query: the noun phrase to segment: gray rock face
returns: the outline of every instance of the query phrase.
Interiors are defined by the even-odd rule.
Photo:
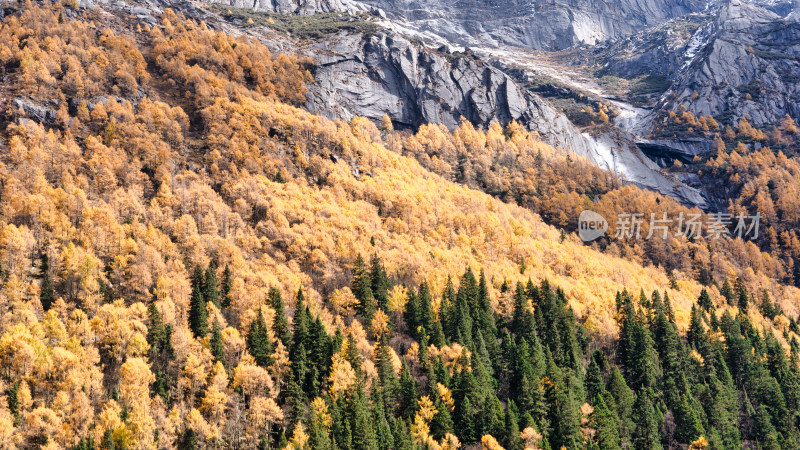
[[[691,186],[669,173],[662,171],[657,159],[645,154],[637,145],[635,137],[621,130],[612,130],[596,136],[586,136],[592,142],[592,147],[590,159],[601,168],[615,173],[623,179],[640,187],[653,190],[672,197],[685,205],[706,208],[709,204],[704,192],[695,186]]]
[[[702,11],[706,6],[705,0],[619,0],[612,2],[596,0],[341,0],[208,0],[236,7],[291,14],[312,14],[321,12],[374,10],[394,21],[401,22],[420,32],[434,34],[463,45],[496,45],[507,44],[545,50],[559,50],[578,44],[591,44],[628,35],[643,28],[695,11]]]
[[[708,40],[713,30],[713,16],[709,14],[690,14],[647,29],[618,41],[600,46],[594,51],[595,58],[603,65],[604,72],[630,79],[642,76],[657,74],[673,80],[678,76],[685,65]]]
[[[516,120],[531,130],[539,132],[547,142],[589,157],[591,145],[562,113],[557,112],[539,97],[520,88],[509,76],[497,69],[480,63],[468,56],[458,56],[434,52],[391,33],[383,33],[364,38],[360,35],[340,35],[315,45],[308,52],[317,59],[315,82],[310,87],[307,105],[309,110],[328,116],[349,119],[356,115],[379,121],[386,113],[398,127],[415,128],[426,123],[439,123],[451,128],[456,127],[463,116],[477,126],[486,127],[495,120],[503,124]]]
[[[238,8],[252,9],[259,11],[287,14],[308,15],[333,12],[350,12],[369,11],[375,9],[370,6],[357,0],[203,0],[207,2],[228,5]]]
[[[761,126],[777,123],[788,114],[794,118],[800,115],[800,36],[800,22],[784,19],[772,12],[758,6],[737,0],[733,0],[723,7],[713,24],[713,33],[677,79],[672,89],[675,95],[663,105],[667,109],[676,110],[684,103],[697,115],[711,115],[722,119],[725,124],[747,116],[754,125]]]
[[[390,17],[402,18],[425,30],[441,34],[455,41],[471,43],[480,40],[544,50],[559,50],[578,44],[590,44],[627,35],[641,29],[690,12],[704,10],[706,2],[698,0],[679,0],[667,1],[645,0],[619,0],[612,2],[596,0],[508,0],[504,1],[484,0],[359,0],[385,10]]]
[[[425,123],[436,123],[455,128],[462,117],[485,129],[494,120],[504,124],[514,120],[539,133],[547,143],[585,157],[600,167],[614,172],[631,182],[672,196],[689,205],[706,206],[703,193],[662,173],[657,164],[646,157],[633,143],[634,137],[624,133],[595,136],[582,133],[561,113],[553,109],[545,100],[521,88],[507,75],[498,69],[481,64],[470,57],[442,54],[428,50],[390,33],[367,37],[342,34],[307,50],[317,59],[317,69],[308,96],[307,109],[326,116],[349,119],[356,115],[379,121],[386,113],[396,126],[415,128]]]
[[[40,123],[52,123],[56,118],[56,113],[57,101],[54,100],[50,105],[44,105],[36,103],[28,99],[22,98],[15,98],[12,103],[14,107],[23,111],[29,117],[33,118]]]

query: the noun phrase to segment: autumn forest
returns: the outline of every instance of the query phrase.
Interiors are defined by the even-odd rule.
[[[0,25],[0,447],[6,449],[552,449],[792,449],[800,447],[800,242],[796,229],[800,222],[800,165],[790,151],[797,127],[790,118],[767,135],[744,122],[716,125],[716,156],[695,161],[697,171],[725,179],[729,211],[758,211],[765,219],[758,240],[673,237],[646,241],[609,237],[585,245],[576,233],[578,214],[588,208],[610,217],[634,209],[643,213],[706,214],[627,183],[566,150],[553,148],[515,122],[478,129],[465,120],[454,131],[432,123],[415,130],[394,130],[390,120],[330,120],[302,109],[315,64],[307,57],[276,53],[245,33],[230,33],[166,8],[155,26],[97,8],[26,0],[3,3]],[[750,151],[745,143],[762,142],[761,150]]]

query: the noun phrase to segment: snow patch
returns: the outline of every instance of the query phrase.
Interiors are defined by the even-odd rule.
[[[708,22],[697,30],[692,36],[687,44],[684,56],[685,62],[682,69],[688,68],[694,60],[702,48],[703,48],[709,43],[713,30],[713,22]]]

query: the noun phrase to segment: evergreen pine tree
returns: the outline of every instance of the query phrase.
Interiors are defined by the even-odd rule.
[[[100,448],[103,450],[116,450],[116,444],[113,435],[112,430],[108,429],[104,433]],[[182,445],[187,449],[196,450],[196,440],[193,447],[192,445],[192,441],[187,442],[186,435],[185,433],[181,441]],[[187,429],[187,433],[190,429]]]
[[[350,403],[350,415],[352,418],[352,444],[354,449],[377,449],[377,440],[374,427],[371,421],[369,412],[367,408],[366,399],[362,388],[359,386]]]
[[[378,384],[377,389],[383,403],[389,406],[394,407],[396,403],[398,391],[398,383],[395,375],[391,356],[388,343],[386,336],[382,336],[378,344],[376,351],[376,367],[378,374]]]
[[[505,414],[503,410],[502,405],[496,395],[490,392],[486,396],[489,401],[485,401],[486,407],[481,409],[480,413],[481,423],[481,435],[489,434],[498,437],[502,437],[502,434],[505,430]]]
[[[390,425],[387,419],[384,411],[385,407],[379,395],[374,406],[371,422],[377,424],[375,433],[376,437],[376,448],[381,449],[390,449],[394,448],[394,436]]]
[[[749,297],[747,293],[746,289],[741,289],[739,292],[737,305],[740,310],[741,311],[746,312],[748,308],[749,304]]]
[[[268,296],[268,303],[275,311],[275,316],[273,322],[273,331],[277,339],[281,341],[287,348],[290,347],[291,343],[292,334],[290,333],[288,321],[286,316],[285,309],[280,290],[274,287],[269,289]]]
[[[551,428],[548,438],[549,442],[556,448],[565,447],[569,449],[577,449],[582,441],[580,431],[580,416],[579,409],[580,405],[572,395],[575,391],[568,388],[567,381],[561,369],[557,367],[553,359],[548,354],[547,373],[544,386],[545,403],[548,409],[547,417]]]
[[[388,312],[388,292],[391,287],[391,283],[387,276],[384,268],[377,254],[374,254],[370,262],[370,286],[378,308]]]
[[[390,427],[391,425],[394,441],[393,449],[413,449],[414,447],[412,437],[409,431],[409,426],[404,419],[397,417],[390,417]]]
[[[288,406],[288,413],[286,418],[286,422],[292,425],[304,419],[305,411],[305,406],[307,402],[307,398],[301,386],[295,379],[291,379],[287,385],[286,394],[286,403]],[[300,369],[293,366],[294,373],[305,373],[305,368]],[[286,433],[290,433],[293,431],[293,427],[291,426],[286,429]],[[336,409],[332,404],[331,411],[331,415],[333,416]]]
[[[221,297],[219,289],[219,284],[215,264],[212,260],[205,272],[203,279],[203,296],[206,302],[211,302],[219,308],[221,307]]]
[[[359,302],[357,308],[358,313],[367,319],[371,319],[377,307],[377,303],[372,290],[372,282],[369,271],[366,267],[362,257],[359,253],[353,270],[352,289],[353,293]]]
[[[733,306],[734,304],[734,300],[736,299],[736,295],[735,295],[728,279],[725,279],[722,285],[719,290],[721,295],[725,298],[727,304]]]
[[[52,304],[55,300],[54,295],[54,291],[50,275],[50,271],[49,258],[46,251],[42,251],[40,258],[39,276],[41,280],[40,291],[40,301],[45,312],[49,310]]]
[[[693,305],[691,311],[689,328],[687,332],[687,339],[690,346],[695,348],[699,348],[701,342],[704,338],[705,334],[705,328],[703,323],[701,310]]]
[[[522,450],[523,444],[520,434],[519,421],[515,406],[513,400],[508,400],[505,413],[505,448],[508,450]]]
[[[424,282],[420,285],[418,298],[419,310],[419,326],[423,328],[429,340],[434,330],[434,322],[432,306],[432,301],[429,289],[427,283]]]
[[[417,296],[413,289],[408,289],[406,308],[403,314],[408,332],[411,336],[417,340],[419,340],[418,333],[417,331],[420,324],[420,308]]]
[[[153,370],[155,379],[152,389],[153,394],[161,397],[165,404],[170,404],[170,397],[168,391],[168,381],[167,376],[164,372],[160,366],[156,365]]]
[[[759,446],[759,448],[766,450],[778,450],[782,448],[779,442],[778,432],[772,422],[767,406],[762,404],[757,408],[755,416],[754,430],[753,430]]]
[[[607,404],[611,408],[610,402],[613,400],[614,405],[612,409],[615,410],[618,423],[619,434],[622,442],[627,445],[631,441],[634,428],[634,424],[632,420],[634,401],[634,396],[618,367],[614,366],[611,370],[606,388],[610,396],[605,398]]]
[[[331,450],[334,448],[329,435],[326,429],[326,425],[320,422],[320,418],[313,414],[312,413],[309,420],[308,431],[309,439],[308,443],[310,448],[317,449]]]
[[[495,327],[494,314],[493,308],[491,304],[491,300],[485,274],[482,269],[480,276],[478,286],[478,297],[477,301],[478,305],[478,309],[475,316],[475,324],[483,336],[495,336],[497,332]]]
[[[603,379],[603,375],[599,366],[596,361],[594,355],[587,369],[585,379],[587,397],[592,403],[598,395],[602,395],[605,391],[605,384]],[[595,352],[596,354],[599,350]]]
[[[19,418],[19,404],[18,395],[20,384],[17,380],[8,391],[7,396],[7,403],[9,410],[16,420]]]
[[[638,392],[636,398],[633,408],[633,418],[635,425],[633,432],[632,441],[636,449],[661,450],[662,446],[660,442],[659,429],[659,420],[652,399],[652,394],[649,388],[645,388]]]
[[[465,396],[462,401],[461,401],[456,404],[455,415],[455,422],[458,428],[461,439],[464,444],[471,444],[477,441],[479,437],[477,434],[478,430],[476,429],[475,410],[469,396]]]
[[[292,349],[296,349],[301,345],[305,345],[308,341],[308,337],[309,319],[306,307],[304,303],[305,300],[302,288],[299,288],[296,297],[296,305],[292,329],[293,334],[292,341]],[[295,360],[292,356],[292,352],[290,349],[290,359]]]
[[[605,402],[604,395],[596,395],[594,402],[594,409],[589,418],[592,427],[596,431],[593,439],[599,450],[610,450],[620,448],[620,440],[617,421]]]
[[[682,443],[689,444],[705,433],[699,417],[696,411],[692,408],[687,399],[690,394],[682,396],[674,410],[676,422],[675,438]]]
[[[703,288],[700,295],[698,299],[698,304],[700,308],[707,312],[714,308],[714,306],[711,300],[710,296],[705,288]]]
[[[257,365],[264,368],[269,367],[272,363],[272,354],[274,350],[268,332],[261,310],[259,307],[258,315],[251,323],[246,343],[248,350],[253,357]]]
[[[210,344],[211,353],[215,360],[221,362],[225,365],[225,360],[224,349],[220,327],[218,322],[215,319],[212,329]]]
[[[202,338],[208,333],[208,313],[205,300],[201,291],[200,286],[195,285],[193,289],[190,302],[189,321],[189,325],[195,337]]]
[[[454,424],[450,412],[440,399],[436,398],[434,405],[437,411],[432,420],[430,426],[431,433],[435,438],[440,440],[448,433],[454,433]]]
[[[225,308],[229,307],[231,304],[231,293],[233,281],[233,276],[230,267],[226,264],[224,269],[222,278],[221,283],[222,307]]]
[[[197,450],[198,448],[197,437],[195,432],[191,427],[187,427],[184,432],[181,438],[180,443],[180,448],[184,450]]]
[[[150,354],[152,358],[166,351],[171,354],[170,332],[169,327],[164,324],[162,316],[153,301],[148,305],[148,315],[149,319],[147,341],[150,347]]]
[[[410,370],[407,364],[403,360],[400,381],[400,388],[398,410],[400,417],[407,419],[412,418],[417,408],[417,400],[419,396],[419,390],[417,382],[411,374]]]
[[[762,298],[759,307],[761,314],[765,317],[769,318],[770,320],[774,320],[775,318],[780,312],[779,308],[771,301],[769,294],[765,289],[762,294]]]
[[[536,332],[536,320],[530,308],[530,303],[522,284],[518,282],[514,297],[514,307],[512,317],[512,322],[510,328],[511,332],[518,336],[524,337],[528,342],[532,342],[535,335],[538,340]]]
[[[196,287],[200,290],[201,294],[203,291],[205,274],[203,269],[198,265],[196,265],[191,275],[190,279],[192,290]]]
[[[638,315],[635,315],[624,322],[622,334],[627,335],[630,340],[629,345],[632,346],[623,353],[627,360],[625,364],[627,379],[631,388],[638,392],[643,389],[655,387],[657,378],[657,356],[653,346],[653,340],[649,332]],[[622,345],[622,335],[620,345]]]

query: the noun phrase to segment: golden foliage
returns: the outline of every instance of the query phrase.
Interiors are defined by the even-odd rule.
[[[453,411],[455,406],[454,400],[451,392],[447,387],[440,383],[437,384],[438,393],[442,401],[447,408],[451,411]]]
[[[334,401],[339,395],[346,394],[356,381],[356,373],[349,362],[340,353],[333,356],[330,373],[328,378],[329,388],[329,392]]]
[[[437,411],[434,405],[429,396],[424,396],[418,400],[418,406],[419,408],[417,414],[419,414],[426,422],[430,422],[433,418]]]
[[[525,450],[539,450],[539,443],[542,439],[543,435],[531,427],[526,427],[521,433],[521,437],[524,443]]]
[[[388,295],[388,307],[391,312],[396,314],[400,314],[405,311],[408,298],[407,290],[404,286],[396,285],[390,291]]]
[[[89,23],[100,18],[95,10],[73,11],[59,24],[63,5],[27,4],[0,23],[0,65],[21,67],[11,86],[36,104],[74,99],[75,109],[65,108],[55,123],[36,123],[15,109],[3,138],[8,150],[0,153],[0,262],[5,279],[0,291],[0,371],[5,378],[19,380],[18,400],[24,419],[15,424],[0,401],[0,447],[25,446],[36,432],[69,449],[90,433],[96,443],[108,432],[134,447],[150,447],[156,430],[169,447],[189,423],[209,447],[229,433],[238,435],[284,421],[273,396],[287,385],[291,367],[286,346],[273,334],[273,365],[260,368],[246,350],[246,329],[259,310],[272,325],[274,309],[265,306],[268,289],[276,286],[287,300],[302,286],[309,309],[328,333],[352,334],[363,367],[352,367],[343,355],[336,355],[325,388],[334,399],[353,388],[356,370],[375,377],[374,337],[388,331],[388,316],[377,313],[369,336],[359,321],[345,321],[356,304],[347,284],[357,254],[378,254],[395,286],[387,301],[394,319],[405,311],[408,291],[400,284],[426,281],[439,299],[449,276],[468,267],[484,269],[492,302],[503,312],[502,283],[544,278],[561,287],[580,321],[594,335],[616,334],[612,313],[614,294],[626,287],[652,291],[670,285],[666,272],[641,256],[652,249],[612,244],[605,253],[579,243],[544,222],[570,224],[588,205],[607,215],[629,207],[683,211],[678,205],[631,187],[620,188],[617,180],[583,160],[546,145],[517,124],[481,131],[464,122],[454,132],[429,124],[413,134],[382,130],[364,118],[335,122],[288,105],[304,101],[305,63],[299,58],[272,54],[255,39],[228,36],[166,9],[161,23],[138,34],[121,26],[113,31]],[[676,240],[653,250],[657,264],[674,269],[680,291],[669,291],[680,328],[701,290],[693,275],[695,261],[714,262],[715,275],[744,274],[749,284],[772,291],[784,270],[778,258],[760,252],[754,244],[734,243],[723,249]],[[189,329],[190,269],[212,262],[234,273],[226,309],[208,308],[222,329],[224,361],[214,361],[207,338],[198,340]],[[783,168],[775,178],[781,194],[776,202],[763,189],[745,188],[741,204],[758,204],[764,214],[791,215],[795,209],[792,183],[800,172],[785,156],[758,153],[721,156],[717,168],[745,178],[764,164]],[[156,371],[147,366],[148,305],[151,301],[172,331],[170,372],[176,377],[171,409],[148,393]],[[427,348],[429,356],[441,357],[450,373],[469,369],[471,354],[459,345]],[[51,279],[60,297],[46,313],[40,301],[39,254],[49,255]],[[424,415],[414,418],[414,441],[434,447],[457,448],[453,435],[438,443],[430,437],[430,397]],[[778,297],[787,312],[796,315],[797,289],[787,287]],[[776,230],[786,249],[800,249],[797,237],[788,230]],[[308,435],[298,423],[290,446],[307,447]],[[320,398],[311,404],[321,423],[330,423]],[[437,387],[440,399],[452,410],[452,394]],[[239,390],[251,401],[251,409],[237,417],[243,398]],[[119,402],[112,400],[106,386],[120,386]],[[414,342],[408,353],[416,360],[420,348]],[[606,193],[596,205],[588,195]],[[394,370],[402,364],[392,350]]]
[[[705,450],[709,448],[709,444],[705,437],[704,436],[700,436],[697,440],[693,441],[689,447],[690,450]]]
[[[487,435],[482,436],[481,440],[482,448],[484,450],[505,450],[493,436],[487,434]]]
[[[391,328],[390,320],[387,314],[383,310],[379,309],[374,315],[370,325],[370,329],[374,337],[378,339],[383,335],[388,333]]]
[[[295,427],[292,437],[289,443],[288,448],[295,450],[300,450],[306,448],[309,437],[305,430],[305,427],[301,421]]]

